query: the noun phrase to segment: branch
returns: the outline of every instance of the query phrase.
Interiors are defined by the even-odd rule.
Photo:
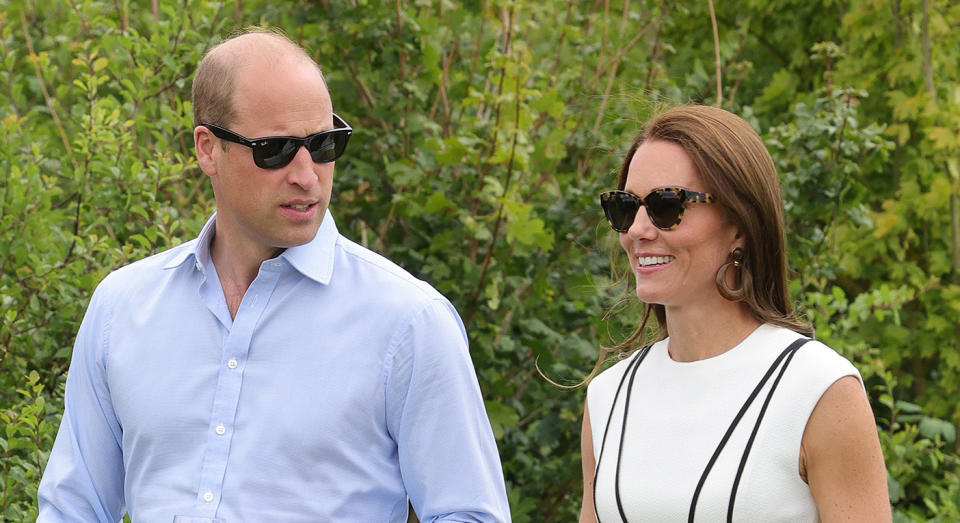
[[[923,66],[924,78],[926,89],[932,100],[935,104],[937,98],[932,68],[931,51],[931,46],[929,28],[928,0],[922,0],[922,19],[921,26],[922,34]]]
[[[610,71],[604,93],[602,97],[601,103],[592,131],[594,134],[598,134],[608,102],[614,83],[619,64],[619,60]]]
[[[653,24],[655,22],[651,22],[641,29],[640,29],[634,37],[623,47],[617,50],[616,54],[602,67],[598,67],[598,71],[596,73],[589,81],[584,83],[585,86],[591,86],[598,82],[601,75],[609,69],[609,68],[618,66],[622,59],[623,55],[633,47],[646,33]]]
[[[484,32],[486,23],[486,16],[480,16],[480,27],[473,42],[470,71],[466,78],[465,96],[469,96],[472,88],[472,84],[478,65],[479,53],[482,43],[482,36]],[[460,111],[451,117],[451,122],[458,121],[466,104],[459,104],[455,110]],[[481,3],[480,13],[486,12],[486,1],[484,0]],[[441,6],[444,4],[441,1]]]
[[[399,41],[402,35],[403,29],[403,22],[401,0],[395,0],[395,10],[396,22],[394,38]],[[398,45],[398,53],[401,84],[405,80],[407,76],[406,57],[405,47]]]
[[[937,105],[937,94],[932,69],[931,44],[929,30],[929,9],[928,0],[922,0],[922,14],[921,29],[922,33],[923,65],[924,79],[927,92],[933,104]],[[952,179],[950,196],[952,259],[953,282],[960,282],[960,205],[958,201],[957,188],[958,184],[956,178]]]
[[[606,51],[608,37],[609,15],[609,0],[605,0],[604,3],[603,30],[601,41],[600,56],[604,55]],[[602,73],[601,68],[601,63],[599,60],[597,64],[597,69],[595,73],[595,78],[599,78]]]
[[[609,99],[620,63],[618,59],[613,65],[608,76],[608,79],[602,99],[600,108],[592,130],[594,134],[598,133]],[[629,10],[629,2],[625,2],[620,29],[620,34],[625,33],[627,17]],[[635,38],[644,34],[645,31],[637,34]],[[606,27],[604,33],[604,39],[606,39]]]
[[[713,3],[713,0],[708,0],[708,3],[712,26],[715,52],[716,95],[716,106],[720,107],[722,103],[721,63],[720,50],[717,22],[716,16]]]
[[[347,68],[350,78],[357,86],[360,92],[362,100],[367,107],[371,109],[375,108],[376,104],[372,94],[361,78],[359,76],[357,71],[356,64],[352,61],[350,61]]]
[[[504,204],[501,202],[499,206],[493,234],[484,258],[479,279],[475,290],[469,303],[475,303],[479,295],[482,291],[485,278],[500,231],[503,221],[503,214]],[[508,162],[506,177],[502,193],[502,198],[506,198],[512,177],[516,146],[518,141],[518,136],[520,132],[519,126],[520,108],[520,78],[518,74],[516,81],[515,91],[516,99],[516,105],[513,137],[510,155]],[[468,323],[474,309],[472,309],[468,319],[463,323]]]
[[[560,62],[563,48],[563,44],[567,35],[567,28],[570,24],[570,18],[573,4],[573,0],[568,0],[567,9],[565,19],[561,27],[562,27],[561,34],[556,44],[556,52],[554,56],[554,60],[550,70],[548,84],[549,88],[555,86],[556,76],[556,72]]]
[[[784,67],[789,66],[791,62],[790,57],[783,52],[780,46],[776,45],[766,38],[763,33],[752,30],[752,27],[748,26],[747,30],[747,34],[755,38],[763,47],[780,61]],[[723,23],[727,26],[734,29],[740,26],[738,22],[721,17],[717,17],[718,21]]]
[[[28,50],[29,54],[33,59],[32,61],[36,77],[37,77],[41,91],[54,123],[58,130],[62,141],[67,153],[71,157],[75,171],[78,167],[75,157],[73,159],[70,143],[55,107],[53,100],[50,96],[45,83],[39,64],[39,56],[35,53],[30,35],[28,29],[28,24],[25,13],[21,10],[20,15],[24,37]]]

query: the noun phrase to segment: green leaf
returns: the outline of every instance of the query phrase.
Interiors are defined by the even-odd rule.
[[[459,137],[449,137],[443,141],[443,150],[436,155],[437,162],[442,165],[457,165],[463,162],[468,152],[467,147]]]
[[[508,210],[507,241],[511,243],[517,242],[523,245],[539,247],[544,250],[550,249],[553,243],[553,233],[545,227],[543,220],[531,217],[532,205],[507,200],[503,203]]]
[[[443,192],[438,191],[431,194],[424,205],[424,209],[427,213],[434,214],[438,214],[446,210],[454,207],[453,203],[449,200]]]
[[[486,410],[496,439],[502,439],[507,429],[512,428],[519,422],[519,416],[515,410],[505,405],[498,401],[485,401]]]
[[[401,187],[409,187],[419,184],[423,174],[421,169],[416,168],[410,165],[405,161],[396,161],[388,164],[386,168],[387,175],[394,184]]]
[[[896,409],[904,413],[913,414],[921,413],[922,409],[922,406],[902,400],[898,400],[895,405]]]
[[[948,443],[954,443],[956,440],[956,427],[951,423],[947,421],[935,418],[925,417],[920,420],[919,429],[922,435],[930,439],[934,439],[938,437],[942,440]]]

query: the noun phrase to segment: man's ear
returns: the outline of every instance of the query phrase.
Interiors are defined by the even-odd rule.
[[[209,129],[204,126],[196,126],[193,132],[197,159],[202,171],[209,176],[216,174],[216,163],[214,159],[215,149],[218,145],[218,141]]]

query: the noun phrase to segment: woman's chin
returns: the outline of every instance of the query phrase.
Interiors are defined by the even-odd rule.
[[[636,291],[636,295],[641,302],[648,304],[664,304],[665,300],[663,293],[645,287],[637,286]]]

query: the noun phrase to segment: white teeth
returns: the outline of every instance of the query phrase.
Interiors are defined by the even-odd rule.
[[[293,204],[286,206],[297,210],[305,210],[309,208],[309,204],[302,204],[296,205]]]
[[[674,256],[643,256],[638,258],[640,267],[644,267],[654,265],[665,264],[674,259]]]

